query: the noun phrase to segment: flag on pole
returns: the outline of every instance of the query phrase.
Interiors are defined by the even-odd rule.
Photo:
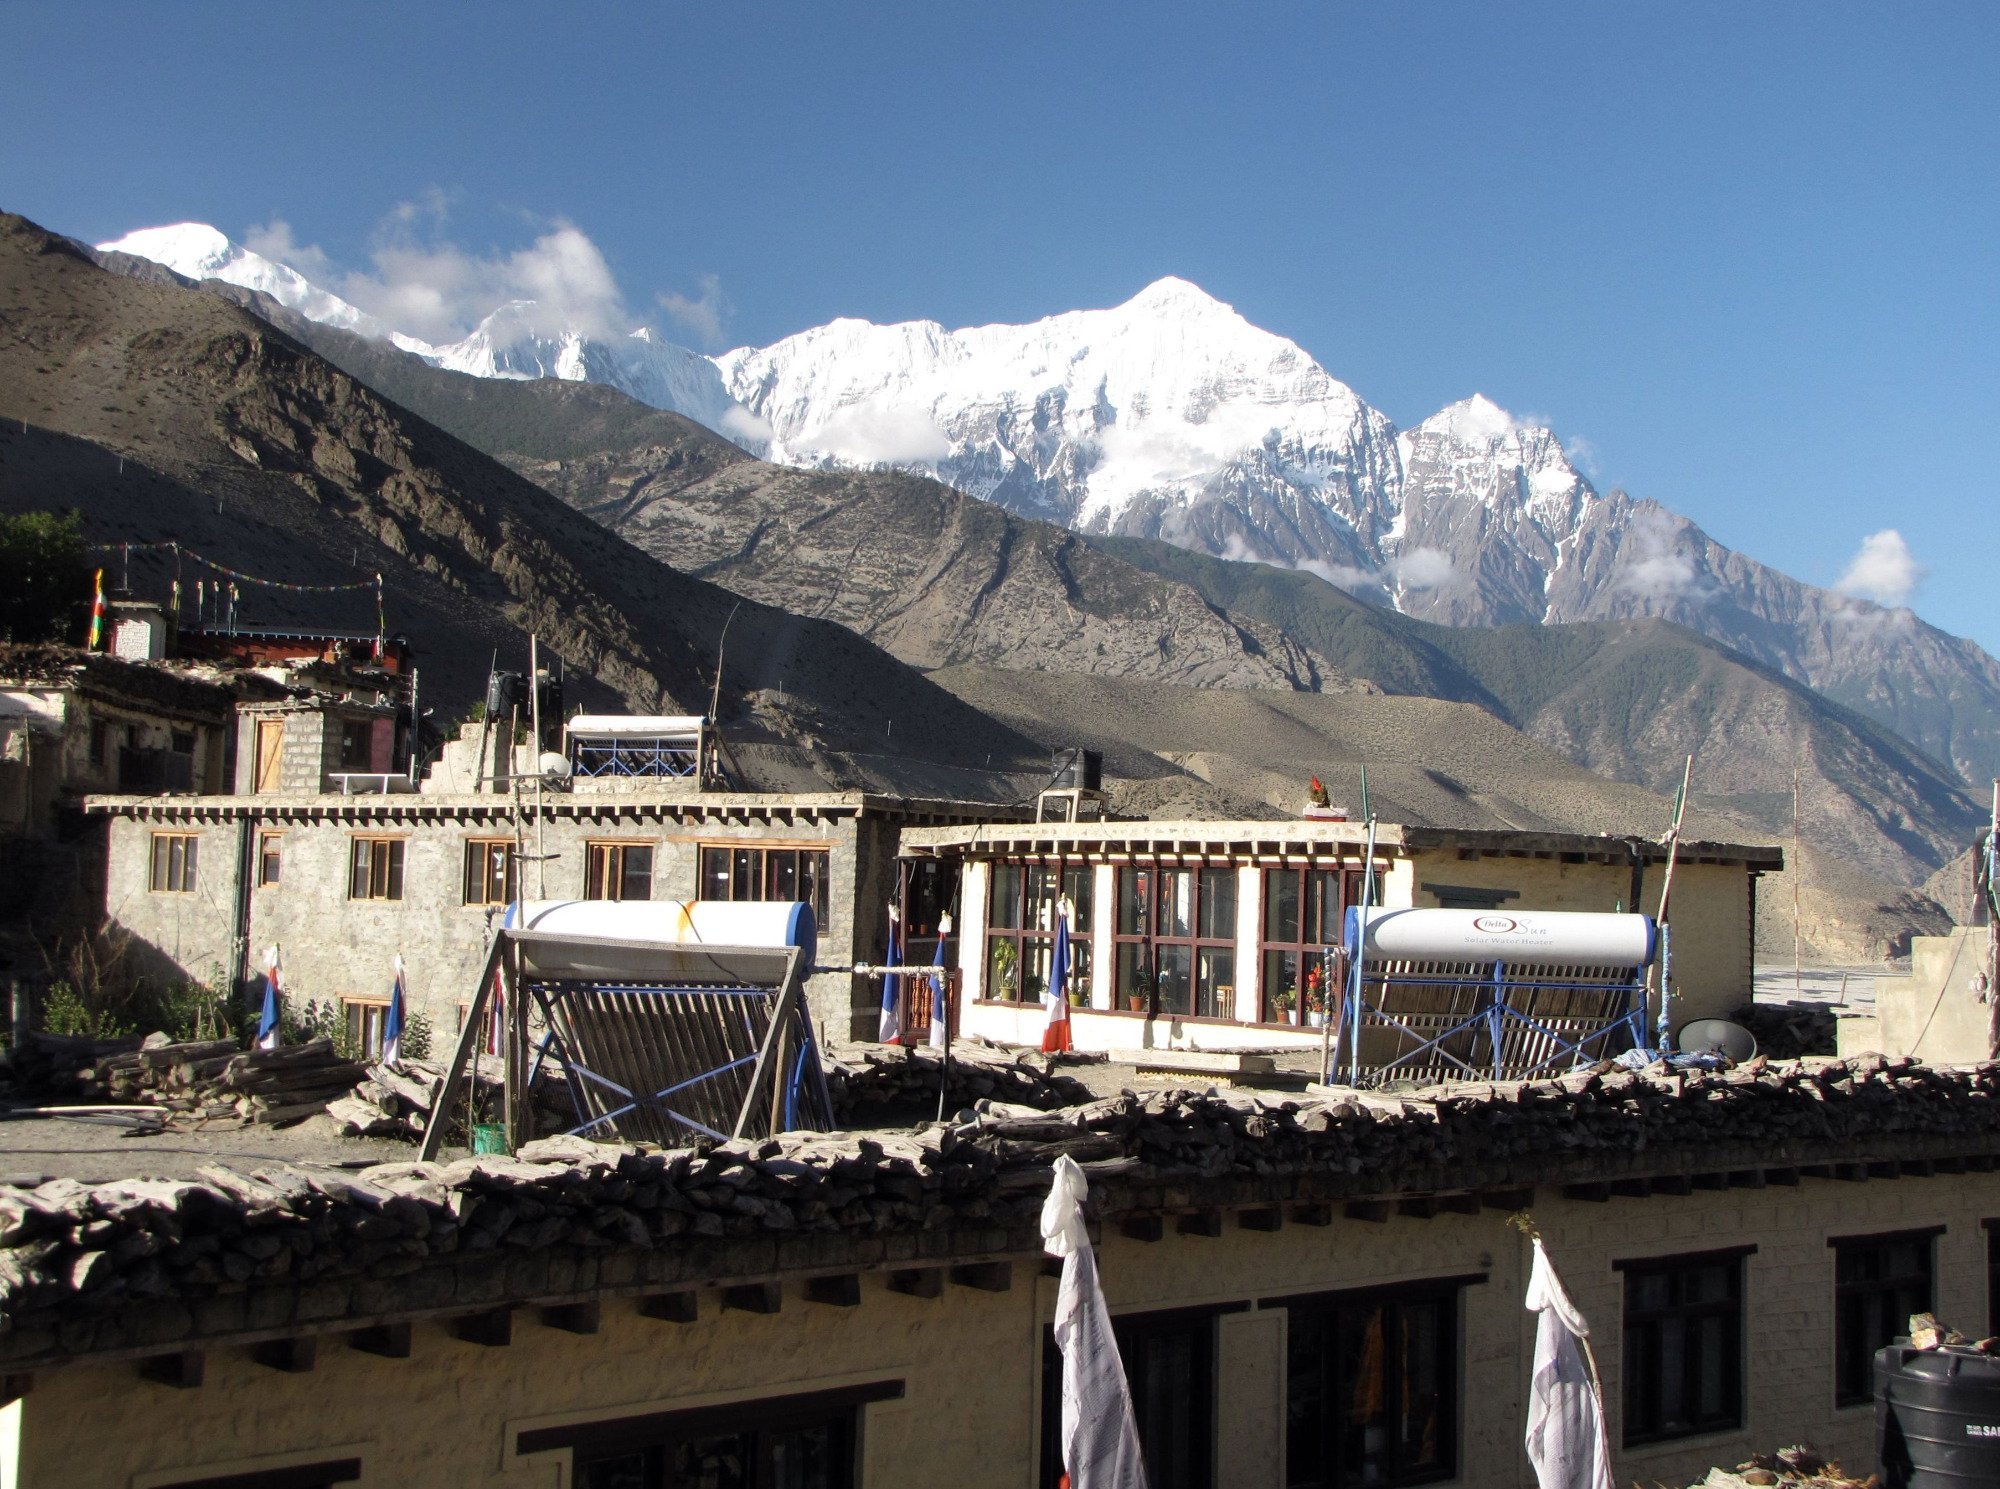
[[[1081,1209],[1088,1185],[1077,1163],[1065,1153],[1056,1159],[1051,1188],[1039,1219],[1045,1251],[1063,1261],[1052,1331],[1063,1358],[1060,1454],[1070,1489],[1147,1489],[1143,1456],[1127,1384]]]
[[[1067,986],[1071,965],[1071,954],[1067,897],[1058,897],[1055,909],[1055,932],[1048,986],[1044,993],[1044,1003],[1049,1011],[1042,1047],[1045,1052],[1067,1051],[1072,1047]]]
[[[892,971],[884,976],[877,1041],[884,1043],[900,1042],[902,1013],[901,1006],[902,976]],[[903,958],[898,909],[893,903],[888,907],[889,935],[885,956],[887,966],[900,967]]]
[[[87,650],[97,650],[101,644],[106,614],[106,604],[103,582],[103,569],[99,568],[94,571],[93,599],[87,638]]]
[[[281,1041],[281,1022],[279,985],[280,967],[279,947],[273,945],[267,948],[264,958],[263,1000],[255,1042],[256,1048],[266,1050],[278,1049]]]
[[[391,1066],[399,1065],[401,1060],[401,1043],[406,1018],[405,1001],[405,965],[398,953],[393,960],[394,972],[391,997],[384,1025],[383,1060]]]
[[[1587,1351],[1588,1323],[1566,1294],[1538,1236],[1533,1241],[1533,1267],[1526,1297],[1526,1309],[1539,1315],[1525,1445],[1541,1489],[1614,1489],[1600,1387]]]
[[[946,995],[946,980],[942,969],[946,966],[946,940],[952,928],[952,918],[947,914],[940,917],[933,966],[940,969],[930,977],[932,1004],[928,1035],[928,1042],[931,1048],[943,1050],[947,1047],[949,1039],[949,1010]]]

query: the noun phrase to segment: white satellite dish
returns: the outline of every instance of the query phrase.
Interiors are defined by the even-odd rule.
[[[568,757],[560,753],[551,751],[542,753],[539,758],[539,769],[542,774],[567,778],[571,773],[572,767]]]
[[[1722,1055],[1737,1063],[1748,1061],[1757,1054],[1757,1042],[1751,1031],[1742,1025],[1725,1019],[1706,1018],[1693,1020],[1682,1026],[1676,1037],[1678,1047],[1682,1052]]]

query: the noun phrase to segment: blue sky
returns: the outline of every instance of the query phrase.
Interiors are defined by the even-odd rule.
[[[2000,545],[1993,443],[2000,416],[1999,6],[1967,4],[1414,4],[1279,6],[342,5],[61,5],[15,0],[0,58],[0,205],[90,240],[189,218],[237,235],[277,219],[342,265],[360,267],[401,203],[434,202],[416,229],[476,254],[510,253],[564,218],[600,247],[633,307],[675,294],[718,314],[723,341],[758,344],[840,315],[978,324],[1117,302],[1162,273],[1181,274],[1286,336],[1404,425],[1476,390],[1585,444],[1597,478],[1689,514],[1723,542],[1813,582],[1833,584],[1869,534],[1893,526],[1930,575],[1912,602],[1924,617],[2000,652],[1991,568]]]

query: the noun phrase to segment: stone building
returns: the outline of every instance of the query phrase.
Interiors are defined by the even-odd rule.
[[[345,1171],[212,1163],[183,1179],[0,1188],[0,1479],[21,1489],[204,1489],[347,1484],[461,1486],[1052,1489],[1057,1362],[1049,1333],[1055,1294],[1035,1223],[1058,1151],[1084,1164],[1100,1267],[1155,1489],[1266,1489],[1431,1483],[1522,1489],[1533,1319],[1522,1307],[1534,1226],[1591,1325],[1619,1483],[1684,1484],[1757,1451],[1808,1440],[1864,1474],[1873,1466],[1869,1358],[1918,1309],[1986,1334],[1995,1308],[2000,1092],[1994,1069],[1941,1073],[1875,1059],[1701,1075],[1596,1075],[1526,1086],[1452,1088],[1398,1101],[1348,1092],[1294,1101],[1163,1092],[911,1131],[818,1136],[661,1154],[560,1139],[505,1157]]]

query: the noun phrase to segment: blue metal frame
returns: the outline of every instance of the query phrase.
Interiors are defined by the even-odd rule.
[[[570,758],[573,776],[583,778],[615,777],[638,778],[693,778],[700,772],[700,744],[687,742],[684,736],[627,737],[587,736],[572,738]]]

